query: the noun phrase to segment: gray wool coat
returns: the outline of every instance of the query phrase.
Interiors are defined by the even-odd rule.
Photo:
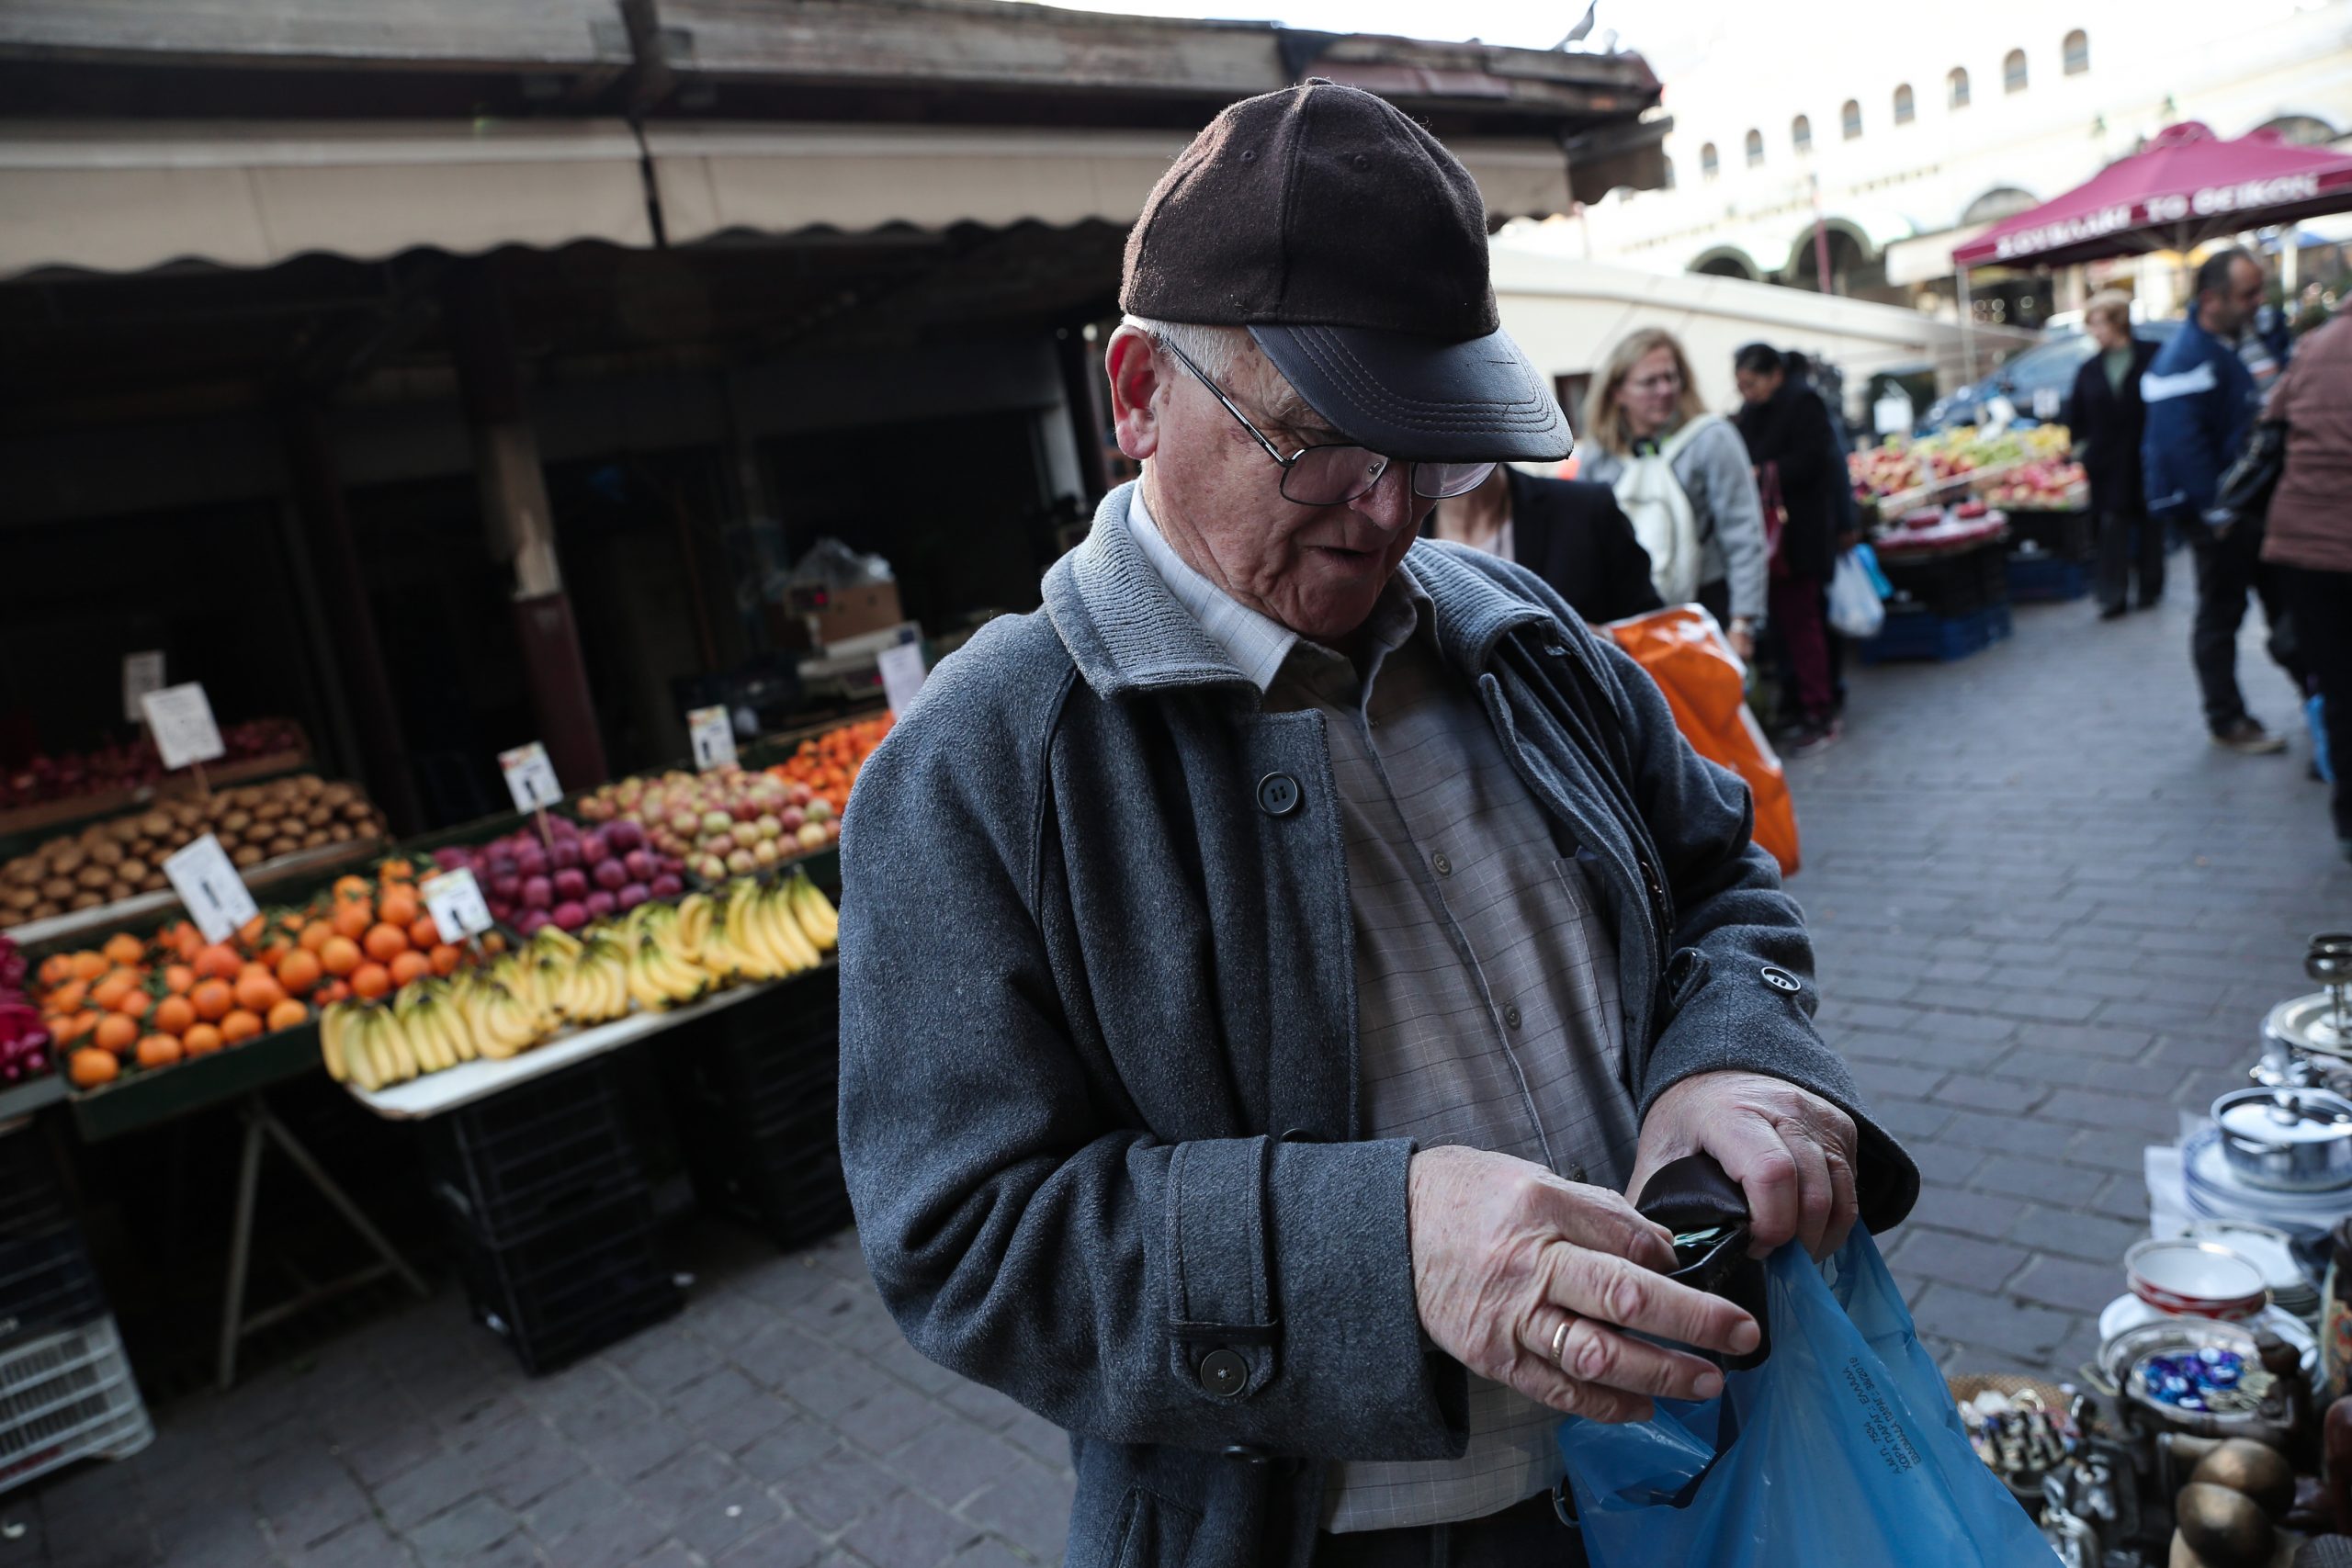
[[[1067,1561],[1082,1568],[1241,1568],[1309,1562],[1326,1459],[1453,1457],[1464,1447],[1465,1372],[1420,1334],[1410,1267],[1406,1196],[1410,1142],[1359,1136],[1352,930],[1334,784],[1318,714],[1261,712],[1261,696],[1169,592],[1128,534],[1125,489],[1105,498],[1089,540],[1048,572],[1041,612],[994,621],[941,666],[863,773],[842,833],[841,1147],[867,1261],[889,1310],[920,1352],[1022,1403],[1070,1432],[1078,1483]],[[1815,1032],[1808,939],[1769,855],[1752,845],[1746,786],[1689,750],[1654,684],[1526,570],[1426,539],[1407,558],[1433,601],[1441,651],[1475,686],[1566,852],[1588,850],[1619,950],[1630,1088],[1642,1108],[1688,1075],[1741,1067],[1798,1083],[1844,1107],[1862,1128],[1862,1217],[1876,1231],[1898,1222],[1917,1194],[1917,1168],[1863,1111],[1849,1072]]]

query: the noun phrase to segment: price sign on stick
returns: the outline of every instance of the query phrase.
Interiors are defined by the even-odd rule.
[[[471,869],[459,868],[427,877],[419,885],[421,896],[442,940],[452,942],[469,939],[492,929],[493,921]]]
[[[142,698],[163,688],[164,682],[165,655],[161,649],[128,653],[123,660],[123,694],[126,720],[135,723],[144,722],[145,715]]]
[[[258,909],[242,877],[215,836],[205,834],[163,862],[162,869],[207,943],[220,943],[256,917]]]
[[[164,769],[172,770],[213,760],[223,755],[226,750],[201,683],[191,682],[148,692],[141,698],[144,716]]]
[[[693,754],[698,772],[736,765],[737,756],[729,711],[725,705],[715,705],[689,711],[686,716]]]
[[[551,761],[540,742],[536,741],[500,753],[499,761],[517,811],[531,812],[560,802],[563,793]]]
[[[886,649],[878,656],[877,662],[889,709],[894,717],[902,715],[922,688],[927,674],[920,643],[905,642]]]

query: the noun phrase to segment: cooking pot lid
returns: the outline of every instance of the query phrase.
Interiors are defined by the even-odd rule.
[[[2253,1142],[2274,1145],[2330,1142],[2352,1137],[2352,1102],[2328,1090],[2310,1087],[2242,1091],[2226,1097],[2215,1109],[2215,1120],[2224,1130]]]

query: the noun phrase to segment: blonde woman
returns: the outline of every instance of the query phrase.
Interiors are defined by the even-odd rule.
[[[1679,342],[1662,329],[1644,329],[1616,344],[1589,395],[1579,448],[1579,478],[1611,485],[1650,557],[1657,588],[1668,604],[1696,600],[1713,614],[1742,659],[1753,658],[1756,634],[1766,617],[1768,555],[1761,502],[1745,444],[1735,426],[1703,408]]]

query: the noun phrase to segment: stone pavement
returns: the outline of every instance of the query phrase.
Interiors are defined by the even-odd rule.
[[[1792,770],[1807,863],[1793,886],[1815,925],[1827,1032],[1928,1173],[1928,1195],[1890,1245],[1923,1330],[1956,1368],[2071,1368],[2092,1351],[2096,1311],[2120,1291],[2120,1254],[2145,1223],[2139,1149],[2235,1079],[2268,1004],[2301,991],[2300,946],[2311,930],[2352,924],[2352,870],[2336,860],[2301,739],[2290,759],[2228,757],[2205,744],[2188,671],[2185,592],[2166,610],[2098,626],[2084,604],[2020,609],[2016,638],[1962,664],[1855,671],[1848,740]],[[86,1466],[0,1501],[0,1565],[365,1568],[386,1564],[802,1568],[983,1568],[1058,1561],[1071,1483],[1062,1438],[1038,1418],[916,1358],[883,1314],[849,1237],[787,1258],[715,1222],[687,1237],[695,1284],[684,1315],[554,1377],[527,1380],[447,1288],[220,1397],[185,1400],[159,1413],[159,1441],[127,1464]],[[2247,639],[2248,686],[2266,718],[2289,718],[2288,694]]]

